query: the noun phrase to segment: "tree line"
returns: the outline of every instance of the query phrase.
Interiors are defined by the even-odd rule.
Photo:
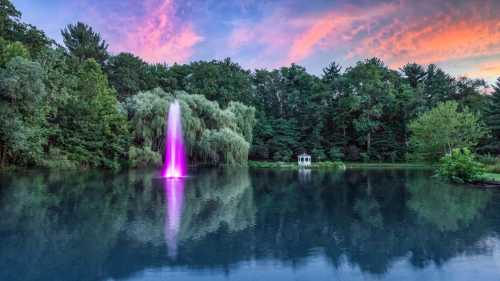
[[[397,70],[391,69],[377,58],[363,60],[345,69],[332,61],[319,76],[309,74],[303,66],[295,64],[277,69],[246,70],[230,59],[192,62],[188,64],[150,64],[130,53],[109,54],[107,43],[100,34],[84,23],[70,24],[62,30],[63,45],[59,45],[34,26],[20,22],[20,13],[9,0],[0,0],[0,166],[14,165],[60,167],[118,167],[124,163],[137,166],[161,162],[164,147],[165,119],[168,103],[176,98],[181,101],[190,161],[202,163],[244,163],[247,159],[273,161],[292,161],[300,152],[310,152],[315,160],[376,161],[436,160],[432,148],[442,155],[450,143],[471,147],[482,153],[498,154],[500,150],[500,79],[491,95],[483,94],[488,84],[482,79],[455,78],[433,64],[426,66],[410,63]],[[449,113],[445,118],[438,112],[426,120],[420,119],[440,107],[446,107]],[[471,120],[468,127],[453,126],[449,120]],[[439,135],[432,135],[433,147],[426,147],[432,128]],[[446,143],[440,135],[446,133]]]

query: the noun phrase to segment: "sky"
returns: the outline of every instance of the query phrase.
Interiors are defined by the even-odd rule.
[[[434,63],[455,76],[465,75],[472,78],[483,78],[492,84],[500,74],[500,0],[338,0],[113,0],[11,0],[23,14],[23,21],[33,24],[43,30],[52,38],[61,42],[60,30],[68,24],[82,21],[92,26],[109,44],[109,49],[112,53],[131,52],[149,62],[176,63],[187,63],[191,61],[231,58],[245,68],[275,68],[296,63],[302,65],[311,73],[319,75],[324,67],[334,60],[345,68],[364,58],[379,57],[391,68],[396,69],[409,62],[414,62],[425,65]]]

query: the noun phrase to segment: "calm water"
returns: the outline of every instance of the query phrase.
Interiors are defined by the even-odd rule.
[[[0,280],[313,280],[500,280],[500,191],[478,190],[439,183],[425,171],[348,171],[340,173],[313,172],[309,173],[245,170],[233,170],[200,170],[184,181],[167,181],[158,179],[153,171],[134,171],[116,175],[93,172],[77,173],[34,172],[0,176]]]

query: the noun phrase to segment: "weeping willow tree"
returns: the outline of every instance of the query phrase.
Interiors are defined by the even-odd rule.
[[[226,109],[221,109],[217,102],[210,101],[201,95],[190,95],[184,92],[167,93],[158,88],[153,90],[140,93],[126,100],[125,107],[128,113],[132,131],[133,144],[129,150],[130,165],[137,166],[160,163],[161,157],[165,147],[166,117],[168,113],[168,105],[175,99],[179,100],[181,106],[184,134],[188,156],[191,162],[218,164],[241,164],[246,162],[248,158],[248,153],[252,139],[252,133],[255,122],[255,109],[244,105],[238,102],[231,102]]]

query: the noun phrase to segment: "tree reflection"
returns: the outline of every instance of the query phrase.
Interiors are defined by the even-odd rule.
[[[410,200],[407,201],[408,207],[416,213],[422,220],[433,225],[442,231],[456,231],[469,225],[474,219],[478,217],[480,211],[485,208],[491,197],[491,192],[486,190],[481,190],[453,185],[426,177],[419,177],[411,180],[408,184],[408,190],[411,195]]]
[[[0,200],[0,280],[51,280],[55,276],[62,280],[92,280],[121,279],[146,268],[165,266],[230,271],[242,261],[257,260],[273,260],[292,267],[300,267],[317,254],[326,257],[335,268],[348,265],[368,273],[381,275],[390,270],[396,261],[407,260],[417,269],[432,264],[439,266],[456,256],[480,253],[489,250],[481,240],[500,230],[492,198],[496,193],[437,182],[427,174],[379,171],[334,173],[312,171],[308,181],[299,181],[296,172],[251,171],[243,169],[223,170],[210,169],[201,171],[177,185],[169,185],[150,171],[132,171],[118,175],[95,173],[37,173],[1,179]]]

